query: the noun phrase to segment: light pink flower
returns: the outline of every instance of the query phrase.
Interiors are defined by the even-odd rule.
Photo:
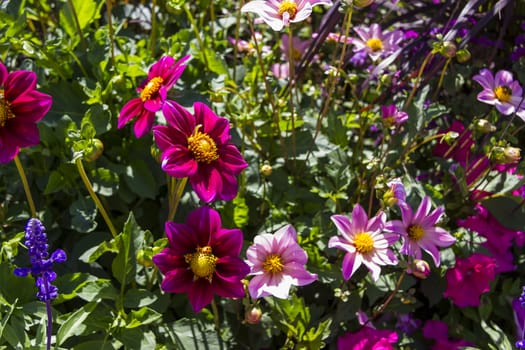
[[[247,262],[251,270],[250,275],[254,276],[249,283],[248,288],[252,298],[258,298],[270,295],[283,299],[287,299],[291,285],[300,286],[307,285],[317,280],[317,275],[308,272],[305,268],[308,258],[306,252],[301,248],[297,242],[297,234],[292,225],[286,225],[273,234],[260,234],[254,238],[254,244],[249,247],[246,252],[248,260]]]
[[[353,208],[351,219],[343,215],[332,215],[331,218],[341,234],[341,236],[332,237],[329,241],[328,247],[341,249],[347,252],[343,260],[342,270],[344,279],[348,280],[363,263],[372,274],[372,280],[377,281],[381,271],[380,266],[389,265],[396,265],[397,259],[389,248],[399,237],[395,234],[383,232],[385,225],[386,215],[382,212],[369,220],[365,211],[358,203]]]
[[[382,57],[386,57],[391,53],[400,49],[399,44],[403,39],[403,34],[400,30],[386,31],[388,30],[383,31],[378,23],[374,23],[369,26],[371,27],[361,26],[357,27],[355,30],[359,37],[360,38],[354,38],[352,42],[355,45],[354,52],[365,51],[373,61],[375,61]]]
[[[430,213],[431,205],[429,197],[424,197],[420,205],[415,214],[413,213],[412,208],[408,205],[404,205],[400,206],[402,216],[402,220],[394,220],[386,224],[386,230],[397,233],[401,235],[403,243],[401,250],[402,253],[417,259],[421,259],[421,248],[431,255],[436,266],[440,265],[440,255],[437,247],[447,247],[455,242],[455,238],[450,235],[444,228],[434,226],[444,213],[444,208],[440,206]]]
[[[252,12],[260,16],[273,30],[278,31],[282,30],[284,26],[289,26],[289,24],[302,21],[309,17],[312,11],[312,8],[317,5],[326,5],[331,6],[332,2],[328,0],[269,0],[265,1],[261,0],[256,0],[247,3],[241,8],[241,12]]]
[[[520,110],[519,106],[522,99],[522,88],[517,80],[514,80],[511,72],[504,70],[498,71],[494,77],[492,73],[489,69],[483,68],[478,75],[475,75],[472,79],[480,84],[484,89],[477,95],[477,99],[482,102],[495,106],[498,111],[505,115],[509,115]],[[519,113],[519,115],[522,119],[525,118],[525,111]]]

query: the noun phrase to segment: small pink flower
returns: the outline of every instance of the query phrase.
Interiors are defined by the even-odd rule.
[[[444,296],[450,298],[455,304],[461,308],[471,306],[477,307],[480,303],[480,295],[490,291],[490,283],[495,277],[496,264],[494,259],[482,254],[474,253],[470,257],[463,259],[457,259],[454,268],[450,269],[446,272],[447,286]]]
[[[181,106],[174,102],[168,100],[163,109],[168,126],[154,126],[153,131],[155,141],[162,152],[162,168],[168,175],[178,178],[188,177],[193,188],[201,200],[208,202],[216,200],[232,200],[237,194],[238,188],[237,175],[248,165],[236,147],[230,141],[230,124],[226,118],[219,117],[205,104],[198,102],[194,103],[194,116]]]
[[[338,350],[392,350],[396,349],[390,344],[396,344],[398,340],[398,336],[396,332],[388,330],[380,330],[367,326],[365,326],[354,333],[349,332],[338,338],[337,345]]]
[[[163,56],[159,61],[152,65],[149,71],[147,79],[143,81],[137,89],[140,97],[132,99],[125,104],[120,113],[118,120],[118,129],[122,128],[131,120],[136,118],[134,129],[135,136],[139,138],[143,136],[151,130],[155,119],[155,113],[162,109],[167,98],[167,93],[181,76],[186,66],[186,62],[191,56],[185,56],[176,62],[171,56]]]
[[[400,125],[404,123],[408,120],[408,113],[398,110],[394,104],[386,106],[381,106],[381,110],[383,121],[387,127],[395,127]]]
[[[422,253],[422,249],[431,255],[436,266],[440,266],[440,255],[437,247],[447,247],[453,244],[456,240],[445,229],[435,226],[438,221],[444,213],[444,207],[439,207],[430,213],[431,205],[429,197],[424,197],[418,209],[414,214],[411,207],[407,205],[400,206],[402,216],[402,220],[394,220],[386,224],[386,230],[397,233],[401,235],[403,243],[401,249],[401,253],[417,259],[421,259]]]
[[[484,68],[479,73],[473,77],[473,80],[479,83],[484,89],[477,95],[477,99],[482,102],[495,106],[498,111],[505,115],[509,115],[520,110],[520,103],[522,99],[522,88],[517,80],[514,80],[511,72],[504,70],[498,71],[494,77],[492,73],[489,69]],[[521,118],[525,117],[520,115]]]
[[[382,30],[379,24],[374,23],[369,26],[371,27],[361,26],[354,29],[360,38],[354,38],[352,42],[355,45],[354,52],[360,52],[362,51],[367,53],[373,61],[377,61],[379,58],[388,56],[391,53],[400,49],[399,43],[403,40],[403,34],[400,30],[386,31]]]
[[[249,268],[239,256],[242,248],[243,234],[239,229],[226,229],[222,227],[221,220],[219,213],[209,207],[203,206],[191,212],[185,224],[166,222],[165,229],[170,244],[161,252],[153,257],[153,261],[164,275],[161,285],[162,290],[172,293],[187,293],[195,314],[199,312],[212,301],[214,294],[224,297],[235,298],[242,298],[245,294],[242,279],[249,273]]]
[[[317,275],[308,272],[305,268],[308,257],[306,252],[301,248],[297,242],[297,234],[292,225],[287,225],[272,234],[261,234],[255,237],[254,244],[247,249],[247,262],[251,269],[250,275],[254,276],[249,283],[248,288],[252,298],[259,298],[270,295],[283,299],[287,298],[292,285],[299,286],[303,286],[311,283],[317,280]]]
[[[317,5],[325,5],[332,6],[332,2],[329,0],[277,0],[256,0],[247,3],[241,8],[241,12],[252,12],[260,16],[273,30],[278,31],[282,30],[284,26],[289,26],[290,23],[301,22],[310,16],[312,12],[312,8]]]
[[[8,73],[7,68],[0,61],[0,163],[8,163],[18,155],[20,148],[34,146],[40,142],[39,132],[36,123],[42,119],[51,107],[52,101],[52,97],[36,90],[37,78],[35,73],[31,71],[20,70]]]
[[[385,226],[386,215],[382,212],[369,220],[365,211],[358,203],[353,208],[351,219],[343,215],[332,215],[331,218],[341,235],[330,238],[328,248],[337,248],[346,251],[343,261],[342,270],[344,279],[348,280],[363,263],[372,274],[372,280],[377,281],[381,271],[381,266],[397,264],[397,259],[389,248],[399,237],[395,234],[382,232]]]

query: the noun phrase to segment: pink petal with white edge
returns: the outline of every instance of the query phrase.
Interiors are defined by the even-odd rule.
[[[292,284],[298,286],[303,286],[311,283],[317,280],[318,276],[315,274],[308,272],[302,264],[294,263],[289,263],[283,268],[283,273],[291,277],[292,279]]]
[[[350,279],[351,277],[355,272],[361,266],[362,262],[362,256],[359,254],[346,253],[344,257],[342,264],[342,268],[343,278],[346,280]]]
[[[134,98],[126,103],[122,109],[119,115],[118,120],[118,125],[117,125],[119,129],[124,127],[129,121],[138,115],[140,115],[143,109],[143,105],[140,98]]]
[[[475,75],[472,79],[480,84],[484,89],[488,89],[491,90],[495,87],[494,82],[494,78],[491,71],[485,68],[480,71],[478,75]]]
[[[355,246],[351,243],[346,240],[336,236],[337,237],[331,237],[329,241],[328,246],[330,248],[336,248],[344,250],[347,252],[351,253],[355,253],[356,251]]]

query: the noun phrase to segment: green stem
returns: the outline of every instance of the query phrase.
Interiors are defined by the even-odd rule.
[[[173,186],[170,186],[170,199],[169,203],[170,205],[168,217],[168,221],[172,221],[175,215],[186,184],[188,179],[187,177],[184,178],[176,179],[175,183],[171,182],[169,183]]]
[[[157,22],[156,17],[156,0],[152,0],[151,11],[152,24],[150,40],[150,48],[152,56],[155,56],[155,50],[156,44],[155,46],[156,36],[156,26]]]
[[[106,0],[106,4],[108,20],[108,24],[110,40],[110,50],[112,66],[115,70],[115,60],[114,39],[114,32],[112,22],[112,5],[111,0]]]
[[[80,35],[81,41],[83,44],[83,46],[86,46],[81,26],[80,25],[80,24],[76,10],[72,1],[73,0],[68,0],[68,4],[70,7],[74,18],[78,33]]]
[[[215,327],[216,331],[220,339],[220,321],[219,317],[218,308],[216,304],[215,299],[212,299],[211,305],[214,318]]]
[[[19,173],[23,186],[27,199],[30,208],[32,218],[36,218],[36,210],[29,186],[23,167],[17,154],[14,159],[16,167]]]
[[[91,183],[86,173],[81,159],[79,158],[75,161],[81,178],[84,184],[90,195],[104,219],[113,237],[117,237],[117,231],[113,225],[111,220],[107,212],[102,204],[100,200],[94,191]]]
[[[429,61],[434,54],[431,51],[425,58],[420,68],[413,87],[402,109],[404,111],[406,111],[408,107],[409,107],[412,101],[419,86],[420,81],[424,70]]]
[[[295,120],[294,109],[293,94],[294,90],[293,89],[295,84],[294,80],[295,72],[294,52],[293,45],[293,33],[290,25],[288,28],[288,43],[289,77],[289,92],[290,90],[289,99],[289,107],[291,115],[292,141],[292,156],[294,164],[294,172],[295,170],[296,148]]]
[[[206,47],[202,39],[198,30],[198,27],[193,16],[187,6],[184,6],[184,9],[191,24],[200,48],[203,59],[204,62],[207,69],[209,70],[209,64],[206,55],[204,51]]]

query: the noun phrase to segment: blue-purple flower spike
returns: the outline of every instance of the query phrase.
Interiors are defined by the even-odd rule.
[[[66,253],[61,249],[56,250],[49,256],[46,232],[45,228],[38,219],[32,218],[27,223],[25,229],[25,244],[28,249],[28,253],[30,257],[31,267],[16,268],[13,273],[20,277],[26,277],[30,272],[35,279],[38,290],[36,295],[39,300],[44,301],[48,301],[56,298],[58,294],[57,287],[50,283],[56,279],[56,274],[53,270],[53,264],[65,262],[67,258]]]
[[[517,349],[525,349],[525,343],[524,334],[521,334],[521,339],[517,341],[516,341],[515,345]],[[523,286],[522,289],[522,293],[518,299],[521,305],[521,307],[525,307],[525,286]],[[524,329],[525,329],[525,328],[521,328]]]

